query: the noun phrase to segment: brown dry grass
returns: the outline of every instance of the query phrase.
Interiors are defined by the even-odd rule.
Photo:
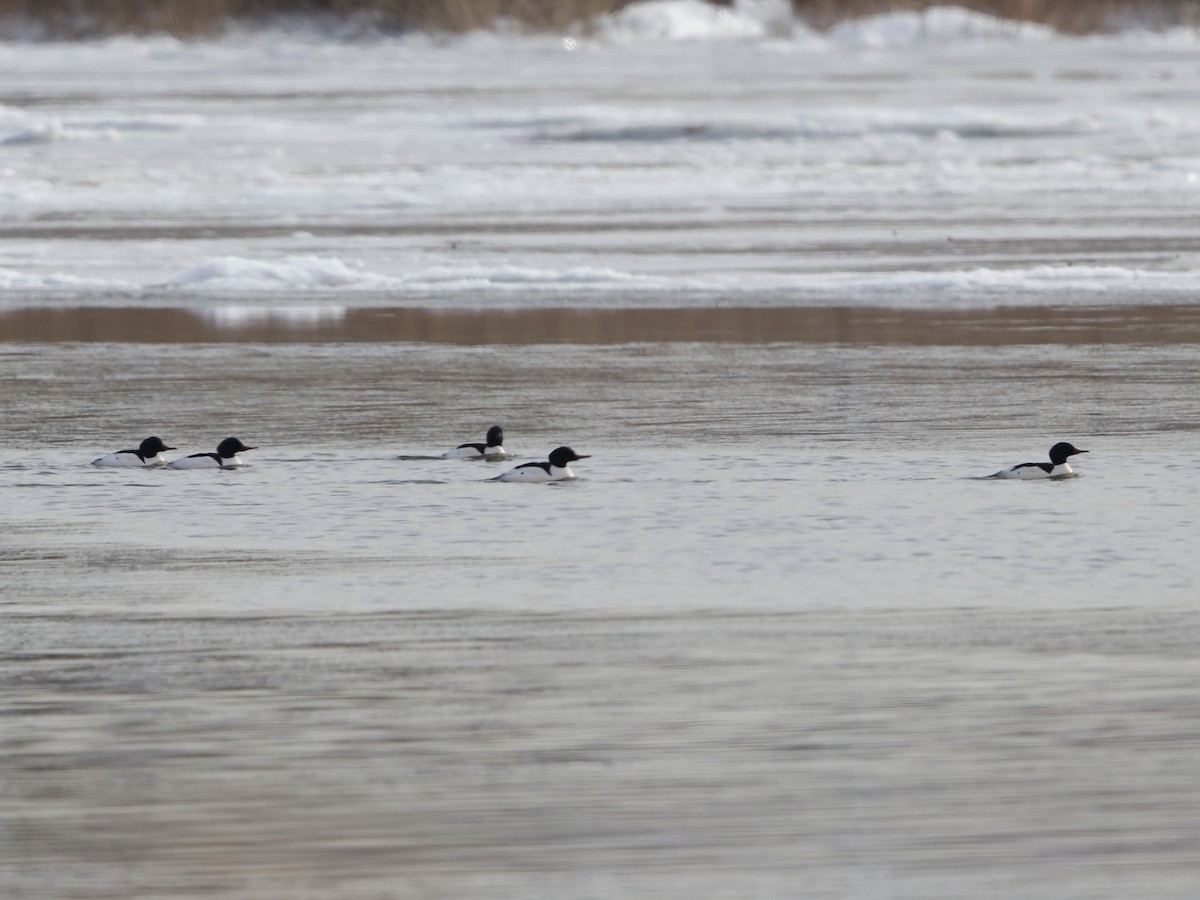
[[[798,14],[817,27],[822,28],[849,17],[859,17],[903,10],[919,11],[938,6],[954,5],[1012,20],[1019,20],[1048,24],[1066,33],[1088,33],[1104,31],[1131,17],[1152,26],[1193,25],[1200,23],[1200,3],[1195,0],[792,0]]]
[[[212,33],[230,21],[259,21],[282,15],[320,15],[342,18],[356,18],[386,28],[462,32],[491,27],[498,19],[507,19],[531,30],[559,30],[575,22],[583,22],[627,4],[628,0],[0,0],[0,17],[37,23],[56,36],[81,37],[109,33],[141,33],[164,32],[183,37]]]
[[[532,31],[559,30],[621,8],[632,0],[0,0],[0,18],[34,22],[56,37],[87,37],[105,34],[166,32],[183,38],[214,33],[230,20],[253,21],[292,14],[356,18],[382,28],[461,32],[490,27],[501,18]],[[1132,13],[1155,25],[1200,24],[1200,0],[792,0],[798,16],[820,29],[843,19],[899,10],[919,10],[950,3],[1007,18],[1046,23],[1068,32],[1100,31]]]

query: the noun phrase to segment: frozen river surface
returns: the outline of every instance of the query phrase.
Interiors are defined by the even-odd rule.
[[[1196,394],[1200,316],[1193,304],[1200,218],[1200,70],[1194,33],[1069,39],[961,13],[878,19],[818,36],[748,3],[727,14],[681,3],[639,6],[589,39],[317,39],[311,30],[190,43],[0,44],[0,712],[0,892],[7,900],[391,898],[1193,898],[1200,893],[1200,761]],[[100,470],[87,462],[153,434],[194,453],[233,433],[255,447],[239,472]],[[1089,450],[1069,480],[1018,483],[980,478],[1067,439]],[[574,482],[541,487],[487,480],[564,442],[584,454]],[[502,423],[511,463],[442,461],[434,455]]]
[[[799,29],[786,39],[724,40],[714,23],[706,41],[640,40],[626,28],[599,42],[472,37],[438,44],[422,38],[340,43],[276,34],[198,45],[149,40],[78,46],[8,44],[0,56],[0,198],[3,202],[0,284],[19,295],[52,287],[63,302],[169,304],[192,301],[218,306],[238,289],[258,291],[257,304],[293,303],[295,290],[329,288],[350,305],[715,304],[960,305],[1189,299],[1196,248],[1200,129],[1194,33],[1067,41],[945,12],[911,34],[890,18],[822,38]]]

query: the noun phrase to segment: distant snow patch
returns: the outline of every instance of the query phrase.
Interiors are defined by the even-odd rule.
[[[1155,294],[1168,298],[1191,293],[1191,285],[1177,272],[1159,272],[1115,266],[1055,266],[1044,265],[1007,269],[980,269],[934,272],[904,271],[877,276],[849,273],[810,276],[792,281],[792,289],[843,296],[850,295],[884,305],[915,305],[933,308],[955,308],[963,297],[967,305],[974,305],[973,297],[983,296],[999,298],[1007,305],[1041,304],[1046,294],[1058,294],[1064,303],[1071,293],[1087,295],[1092,302],[1100,302],[1100,296],[1110,292],[1122,302],[1131,294]]]
[[[475,284],[499,286],[504,285],[530,286],[543,285],[607,285],[641,280],[639,276],[606,268],[578,267],[562,270],[552,270],[515,266],[499,266],[493,267],[467,266],[433,268],[406,276],[403,280],[406,284],[418,284],[422,286]]]
[[[15,107],[0,105],[0,146],[49,144],[77,140],[118,140],[125,134],[144,134],[171,133],[194,127],[203,122],[203,117],[189,114],[162,116],[148,116],[125,119],[100,119],[92,121],[85,117],[65,121],[58,117],[39,117]]]
[[[119,137],[118,133],[110,127],[69,127],[57,118],[49,118],[34,123],[1,139],[0,146],[50,144],[70,140],[114,140]]]
[[[796,25],[789,4],[784,0],[735,0],[732,6],[717,6],[698,0],[646,0],[625,7],[619,11],[601,19],[597,30],[602,41],[621,44],[741,41],[784,36],[792,32]]]
[[[119,280],[86,278],[60,274],[33,274],[23,273],[13,269],[0,267],[0,290],[30,290],[64,288],[96,289],[139,290],[139,286],[133,283]]]
[[[1037,41],[1055,38],[1057,33],[1050,27],[1032,23],[1003,19],[957,7],[932,7],[921,12],[895,12],[869,18],[841,22],[830,30],[829,36],[839,43],[878,48],[911,46],[931,42],[984,40]]]
[[[206,289],[250,291],[321,289],[337,288],[355,290],[454,290],[466,287],[525,288],[571,285],[575,287],[606,286],[635,282],[642,287],[654,286],[652,280],[611,269],[580,267],[557,270],[515,266],[437,266],[397,276],[389,276],[367,271],[339,259],[314,256],[289,256],[277,261],[256,260],[230,256],[212,259],[167,280],[165,284]]]
[[[63,140],[66,136],[66,131],[60,119],[50,119],[12,134],[0,141],[0,145],[41,144],[54,143]]]
[[[750,41],[791,36],[808,36],[814,41],[820,38],[797,21],[787,0],[737,0],[730,6],[719,6],[700,0],[642,0],[599,20],[598,35],[602,41],[619,44]],[[1001,18],[949,5],[917,12],[898,12],[840,22],[826,34],[836,43],[875,48],[912,46],[928,42],[987,40],[1040,41],[1058,36],[1049,26]]]
[[[198,266],[167,280],[167,284],[221,289],[254,290],[269,290],[283,288],[328,288],[333,287],[371,289],[386,287],[393,283],[395,279],[364,271],[339,259],[307,255],[303,256],[289,256],[277,261],[254,260],[231,256],[211,259]]]

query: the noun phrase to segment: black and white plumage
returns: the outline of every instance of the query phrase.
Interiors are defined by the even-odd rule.
[[[137,449],[129,449],[115,452],[94,460],[91,464],[100,467],[159,467],[167,464],[167,459],[161,455],[163,451],[177,449],[166,445],[158,436],[151,436],[142,441]]]
[[[496,459],[502,459],[507,455],[503,444],[504,436],[502,428],[498,425],[494,425],[487,430],[485,442],[472,442],[460,444],[455,448],[442,454],[441,459],[479,459],[483,458]]]
[[[490,480],[509,482],[522,482],[539,483],[568,480],[576,477],[569,467],[570,462],[590,458],[589,455],[580,455],[569,447],[561,446],[551,452],[547,461],[526,463],[518,466]]]
[[[175,460],[166,466],[170,469],[201,469],[205,468],[226,469],[237,468],[244,465],[237,453],[257,449],[244,445],[237,437],[230,437],[221,441],[217,448],[216,452],[194,454]]]
[[[1049,451],[1050,462],[1037,462],[1023,463],[995,473],[989,477],[998,478],[1032,479],[1057,478],[1076,474],[1067,462],[1070,456],[1088,452],[1077,448],[1066,442],[1058,442]]]

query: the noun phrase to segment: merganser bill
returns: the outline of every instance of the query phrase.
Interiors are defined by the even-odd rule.
[[[211,468],[225,469],[242,467],[244,464],[236,454],[257,448],[244,445],[237,437],[230,437],[221,441],[215,453],[200,453],[177,459],[166,466],[171,469],[192,469]]]
[[[549,454],[549,461],[525,463],[490,480],[509,482],[524,482],[539,483],[568,480],[576,477],[569,467],[569,463],[577,460],[590,458],[590,455],[580,455],[569,447],[563,446],[557,448]]]
[[[487,431],[485,443],[464,443],[441,455],[441,459],[474,459],[489,458],[496,459],[503,458],[507,455],[503,445],[503,430],[499,425],[494,425]]]
[[[142,441],[137,449],[128,449],[112,453],[94,460],[91,464],[95,466],[106,467],[157,467],[167,465],[167,459],[161,455],[163,451],[177,449],[166,445],[159,437],[151,436]]]
[[[1067,462],[1068,457],[1090,451],[1078,449],[1066,442],[1058,442],[1049,451],[1050,463],[1038,462],[1024,463],[995,473],[989,477],[1000,478],[1032,479],[1057,478],[1076,474]]]

